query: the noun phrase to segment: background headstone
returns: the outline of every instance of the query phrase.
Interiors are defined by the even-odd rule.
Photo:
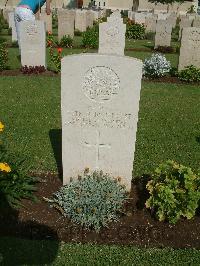
[[[45,25],[43,21],[23,21],[25,22],[21,22],[20,30],[21,50],[21,62],[22,66],[26,66],[24,65],[31,66],[45,66],[46,68],[46,32]]]
[[[156,25],[157,19],[157,15],[155,15],[151,17],[146,17],[145,24],[146,28],[146,32],[156,32]]]
[[[44,21],[45,23],[46,30],[47,32],[51,32],[52,34],[52,14],[48,15],[47,16],[46,11],[43,10],[40,14],[39,16],[39,20]]]
[[[156,26],[155,44],[155,48],[157,48],[159,46],[170,46],[171,44],[171,37],[172,29],[172,25],[168,24],[167,21],[163,20],[158,20]]]
[[[75,10],[59,10],[58,13],[58,39],[60,40],[64,35],[68,36],[68,35],[73,38],[74,37],[74,33],[75,17]]]
[[[17,41],[17,35],[15,23],[14,16],[14,12],[10,12],[8,13],[9,19],[9,28],[12,28],[12,41]]]
[[[126,26],[123,22],[123,20],[121,17],[120,12],[116,11],[107,19],[107,22],[101,23],[99,25],[99,53],[102,54],[107,54],[124,55],[125,43],[125,38]]]
[[[86,31],[87,27],[87,11],[85,10],[76,10],[75,21],[75,29],[81,31],[79,32],[83,32]]]
[[[179,33],[179,41],[181,39],[182,33],[182,29],[185,27],[191,27],[193,22],[193,20],[186,17],[182,17],[179,24],[180,28]]]
[[[178,67],[179,71],[183,69],[187,66],[193,65],[199,68],[200,68],[200,28],[192,27],[185,27],[187,28],[183,28],[182,35],[180,52],[179,61],[179,65]]]

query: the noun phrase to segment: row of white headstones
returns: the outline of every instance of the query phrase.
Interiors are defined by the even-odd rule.
[[[62,60],[61,74],[62,128],[62,150],[63,172],[63,184],[68,183],[72,177],[78,176],[86,168],[93,170],[102,170],[116,177],[120,176],[124,185],[130,191],[131,185],[134,155],[138,116],[140,95],[142,74],[142,61],[131,57],[124,57],[126,27],[120,14],[117,10],[108,18],[107,22],[101,23],[99,27],[99,50],[98,54],[86,54],[66,56]],[[46,65],[45,60],[45,38],[46,34],[45,29],[44,22],[40,21],[33,22],[22,22],[21,27],[21,55],[22,65]],[[183,35],[187,32],[187,37],[183,37],[183,47],[181,48],[182,54],[186,48],[193,54],[199,51],[195,58],[191,57],[187,64],[195,64],[200,62],[195,61],[200,55],[200,46],[195,43],[200,41],[200,30],[196,28],[184,28]],[[184,57],[188,57],[185,53]]]

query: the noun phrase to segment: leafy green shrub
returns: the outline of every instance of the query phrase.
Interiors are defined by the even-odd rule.
[[[6,48],[5,49],[5,45],[0,43],[0,71],[4,70],[5,68],[6,70],[6,67],[8,59],[8,52]]]
[[[35,184],[38,180],[37,178],[30,177],[25,175],[23,170],[22,169],[22,162],[20,162],[14,159],[13,156],[9,155],[6,151],[5,147],[1,144],[0,147],[0,206],[4,208],[5,199],[11,207],[15,207],[16,208],[20,206],[20,201],[22,198],[26,198],[34,200],[36,199],[33,195],[33,191],[36,191]],[[4,126],[0,121],[0,133],[1,131],[2,133]]]
[[[83,33],[83,37],[82,42],[83,47],[88,48],[97,48],[98,46],[98,41],[99,35],[97,29],[97,27],[92,27],[94,28],[89,28]]]
[[[153,32],[148,32],[145,34],[145,38],[148,40],[154,40],[155,38],[155,33]]]
[[[173,77],[178,77],[178,69],[174,67],[172,67],[169,72],[170,76]]]
[[[192,65],[185,67],[185,69],[181,70],[178,75],[179,79],[187,82],[200,82],[200,68],[198,68]]]
[[[145,26],[143,24],[139,24],[135,23],[129,21],[127,24],[126,34],[126,38],[131,39],[138,39],[140,40],[145,38]]]
[[[58,44],[60,47],[72,48],[73,46],[73,40],[70,35],[66,36],[67,35],[63,36]]]
[[[194,174],[190,168],[186,167],[175,162],[170,160],[165,163],[161,164],[156,170],[151,180],[147,183],[147,188],[150,194],[149,198],[146,202],[146,207],[154,211],[160,222],[161,221],[167,220],[171,223],[176,223],[182,216],[190,219],[194,216],[200,199],[200,177]]]
[[[116,180],[115,180],[108,175],[101,172],[103,171],[90,173],[85,171],[84,175],[77,180],[71,181],[68,185],[64,186],[56,193],[55,192],[54,198],[51,202],[58,205],[63,211],[63,216],[70,218],[74,222],[86,227],[87,228],[93,228],[97,231],[99,231],[101,227],[106,226],[112,221],[116,221],[118,217],[118,213],[122,211],[126,197],[126,191],[124,187]]]

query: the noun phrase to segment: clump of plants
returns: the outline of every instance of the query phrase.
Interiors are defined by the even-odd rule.
[[[12,35],[12,28],[8,28],[7,30],[7,34],[10,35]]]
[[[189,167],[186,167],[175,162],[170,160],[160,165],[155,171],[151,179],[148,183],[146,187],[149,192],[150,196],[146,203],[146,207],[152,210],[152,211],[160,221],[166,220],[174,224],[182,217],[190,219],[194,216],[197,209],[200,198],[200,176],[196,175]]]
[[[195,67],[194,65],[190,65],[190,66],[185,67],[185,69],[181,70],[178,74],[179,79],[183,81],[190,82],[200,82],[200,68]]]
[[[136,39],[138,40],[145,39],[145,26],[142,24],[134,23],[133,21],[129,20],[128,19],[126,33],[126,38],[131,39]]]
[[[0,71],[4,71],[2,70],[6,69],[8,60],[8,52],[4,43],[0,43]]]
[[[79,176],[78,180],[72,180],[69,184],[62,187],[58,192],[54,194],[54,200],[49,200],[55,206],[62,210],[62,214],[66,217],[70,218],[74,222],[79,224],[89,229],[93,229],[99,231],[102,227],[106,227],[110,222],[117,221],[120,212],[122,212],[125,202],[127,197],[125,187],[121,185],[117,179],[115,180],[107,174],[105,174],[101,171],[96,171],[90,174],[88,169],[86,169],[83,175]]]
[[[164,55],[157,53],[155,54],[151,54],[153,55],[149,58],[145,59],[143,66],[143,74],[145,77],[154,78],[162,77],[163,76],[170,72],[171,66],[170,62],[168,61]]]
[[[59,43],[59,45],[60,47],[71,48],[73,47],[73,40],[70,35],[66,36],[65,34],[61,39]]]
[[[64,50],[60,47],[56,48],[50,47],[49,49],[50,59],[53,64],[55,68],[55,71],[59,73],[61,70],[61,60],[63,56],[62,51]]]
[[[21,72],[24,74],[39,74],[45,72],[46,70],[44,66],[30,66],[24,65],[26,66],[21,67]]]
[[[14,161],[13,157],[11,160],[11,155],[8,154],[5,148],[1,142],[0,147],[0,206],[3,207],[5,203],[7,207],[7,203],[12,207],[16,208],[20,206],[20,201],[23,197],[24,198],[35,200],[37,198],[32,193],[36,190],[35,185],[38,180],[37,178],[32,177],[25,175],[24,171],[22,169],[22,162],[16,161]],[[1,121],[0,124],[0,133],[4,131],[4,126]]]
[[[47,47],[51,47],[55,46],[55,42],[54,38],[52,34],[53,33],[49,31],[47,32],[46,45]]]
[[[82,43],[83,47],[88,48],[98,48],[99,36],[98,31],[98,27],[94,26],[96,27],[89,28],[82,34],[83,38],[82,39]]]

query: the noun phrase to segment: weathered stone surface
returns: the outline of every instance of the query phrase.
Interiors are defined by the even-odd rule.
[[[76,10],[75,21],[75,29],[76,29],[82,32],[86,31],[87,27],[87,11],[85,10]]]
[[[12,28],[12,41],[17,41],[17,35],[15,23],[14,16],[14,12],[10,12],[8,13],[9,21],[9,28]]]
[[[191,27],[193,22],[193,20],[186,17],[182,17],[180,23],[179,24],[180,28],[179,33],[179,41],[181,39],[182,33],[182,29],[185,27]]]
[[[184,67],[191,65],[193,65],[197,67],[200,67],[200,28],[192,27],[185,27],[187,28],[183,28],[181,43],[180,54],[179,60],[179,64],[178,69],[180,70],[184,69]]]
[[[58,39],[60,40],[64,35],[74,37],[74,33],[75,17],[75,10],[59,10],[58,13]]]
[[[193,27],[200,27],[200,17],[198,17],[194,19],[193,23]]]
[[[142,61],[133,58],[109,55],[87,54],[82,55],[74,55],[65,57],[62,61],[61,86],[62,92],[62,150],[63,172],[63,180],[64,184],[68,183],[71,177],[77,177],[87,166],[91,170],[102,170],[116,177],[121,175],[123,184],[130,190],[131,184],[135,145],[136,137],[142,73]]]
[[[99,26],[99,54],[103,54],[124,55],[125,43],[125,38],[126,26],[123,22],[123,20],[121,17],[120,12],[116,11],[109,17],[108,16],[107,22],[101,23]]]
[[[156,25],[157,19],[157,15],[155,15],[151,17],[146,17],[145,24],[146,28],[146,32],[156,32]]]
[[[21,48],[21,62],[22,66],[26,66],[24,65],[31,66],[45,66],[46,68],[46,34],[45,25],[43,21],[23,21],[25,22],[21,22],[20,32]]]
[[[39,16],[39,20],[44,21],[47,33],[48,32],[52,32],[52,14],[48,15],[47,16],[46,11],[42,11]]]
[[[167,23],[165,20],[158,20],[157,23],[156,27],[155,44],[155,48],[157,48],[159,46],[170,46],[171,44],[171,37],[172,29],[172,25],[168,24]]]

